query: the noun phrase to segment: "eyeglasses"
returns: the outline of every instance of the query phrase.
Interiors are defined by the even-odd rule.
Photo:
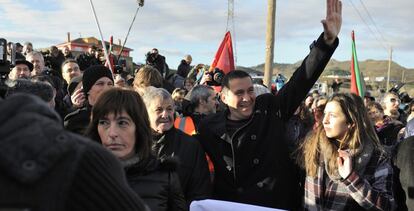
[[[400,103],[401,102],[400,99],[392,98],[390,98],[390,102],[395,103],[395,102],[399,102]]]

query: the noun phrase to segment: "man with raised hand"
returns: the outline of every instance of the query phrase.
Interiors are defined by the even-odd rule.
[[[251,77],[245,72],[236,70],[227,74],[223,80],[221,98],[227,106],[226,110],[205,119],[200,125],[198,139],[214,164],[215,171],[213,197],[217,199],[291,210],[299,209],[302,200],[301,195],[300,178],[296,166],[290,156],[287,144],[283,137],[286,123],[303,100],[326,66],[339,43],[337,37],[342,24],[342,3],[338,0],[327,0],[327,12],[326,19],[322,21],[324,31],[318,39],[311,46],[311,50],[309,54],[292,76],[289,82],[274,96],[270,94],[265,94],[256,98]]]

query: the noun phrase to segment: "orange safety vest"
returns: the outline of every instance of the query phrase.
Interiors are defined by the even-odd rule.
[[[188,135],[192,136],[192,135],[196,134],[195,126],[193,121],[191,117],[187,116],[189,117],[177,117],[175,120],[174,124],[175,128],[180,130],[187,134]]]
[[[176,117],[175,121],[174,122],[174,127],[182,131],[188,135],[192,136],[192,135],[196,134],[196,131],[194,123],[191,117],[189,116],[185,117]],[[214,174],[214,165],[209,156],[206,153],[206,158],[208,165],[209,170],[211,178],[211,180],[213,180]]]

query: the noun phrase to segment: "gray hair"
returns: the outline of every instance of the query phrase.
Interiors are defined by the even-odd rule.
[[[170,93],[166,90],[162,88],[149,88],[151,89],[146,89],[144,95],[142,95],[142,98],[147,108],[149,108],[154,100],[172,100],[172,97]]]
[[[29,52],[26,56],[26,60],[30,60],[27,58],[32,57],[32,58],[36,56],[37,56],[41,58],[41,61],[42,59],[44,63],[44,58],[42,54],[43,53],[41,53],[37,51],[31,51],[33,52]]]
[[[213,91],[215,90],[211,87],[206,85],[196,85],[196,86],[192,88],[188,95],[189,96],[189,100],[193,108],[197,108],[199,106],[200,100],[207,101],[210,96],[211,91],[215,92]]]

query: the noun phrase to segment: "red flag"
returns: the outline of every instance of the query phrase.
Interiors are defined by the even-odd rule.
[[[224,39],[220,45],[218,50],[210,67],[209,71],[213,71],[216,67],[223,71],[226,74],[231,71],[235,70],[234,58],[233,53],[232,40],[230,32],[228,31],[225,35]]]
[[[351,92],[356,94],[362,97],[364,97],[365,93],[365,85],[362,73],[359,69],[356,50],[355,41],[354,31],[352,31],[352,49],[351,68]]]

